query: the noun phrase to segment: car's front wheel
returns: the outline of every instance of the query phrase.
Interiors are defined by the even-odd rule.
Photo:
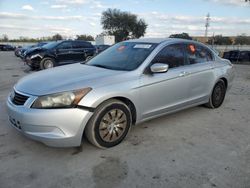
[[[224,81],[223,80],[219,80],[215,85],[214,87],[208,103],[206,105],[207,107],[212,108],[217,108],[221,106],[224,100],[226,92],[226,86]]]
[[[122,102],[118,100],[113,99],[105,102],[98,106],[89,122],[88,123],[85,130],[85,134],[88,140],[93,144],[98,147],[103,148],[108,148],[120,144],[125,137],[130,129],[132,123],[131,112],[129,108]]]
[[[43,60],[42,58],[40,65],[40,69],[43,69],[41,70],[46,69],[53,68],[55,66],[55,62],[54,59],[50,58],[44,58]]]

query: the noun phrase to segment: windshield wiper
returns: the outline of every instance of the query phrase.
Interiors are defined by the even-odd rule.
[[[98,64],[87,64],[86,62],[86,65],[83,61],[81,64],[89,66],[93,66],[102,68],[107,69],[121,71],[128,71],[126,70],[120,69],[107,66]]]
[[[106,69],[112,69],[110,67],[103,65],[98,64],[94,64],[90,66],[94,66]]]

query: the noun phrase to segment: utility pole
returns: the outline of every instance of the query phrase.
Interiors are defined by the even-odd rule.
[[[205,37],[207,40],[208,34],[208,29],[210,25],[210,20],[211,20],[209,12],[206,17],[205,28]]]

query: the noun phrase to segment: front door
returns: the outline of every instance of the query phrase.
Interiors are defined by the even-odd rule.
[[[141,114],[142,119],[145,119],[171,111],[175,110],[182,107],[187,101],[189,81],[186,77],[186,69],[184,53],[184,45],[180,44],[174,44],[167,46],[159,52],[151,63],[151,64],[158,63],[164,63],[169,65],[169,70],[164,73],[156,73],[143,75],[141,78],[140,95],[141,100],[142,100],[140,108]]]

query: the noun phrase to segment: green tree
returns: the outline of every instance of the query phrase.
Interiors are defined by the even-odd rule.
[[[52,36],[52,40],[58,41],[56,40],[62,40],[64,38],[59,34],[58,33]]]
[[[106,34],[113,35],[115,36],[116,43],[130,38],[138,38],[143,37],[145,33],[147,28],[147,25],[144,20],[140,19],[138,19],[138,15],[132,14],[128,12],[123,12],[118,9],[108,9],[102,13],[101,22],[101,23]]]
[[[171,38],[178,38],[192,40],[192,36],[191,38],[188,33],[181,33],[179,34],[172,34],[168,37]]]
[[[2,41],[4,42],[8,42],[9,40],[8,35],[7,34],[3,34],[2,37]]]
[[[240,35],[236,37],[235,40],[235,44],[236,44],[239,45],[237,44],[242,45],[250,45],[250,36],[242,35]]]
[[[90,41],[94,41],[94,37],[90,35],[86,35],[84,34],[82,35],[76,35],[76,39],[79,40]]]
[[[232,39],[229,37],[225,37],[221,35],[218,35],[214,36],[212,39],[211,37],[208,41],[208,44],[223,45],[231,45],[232,43]]]

